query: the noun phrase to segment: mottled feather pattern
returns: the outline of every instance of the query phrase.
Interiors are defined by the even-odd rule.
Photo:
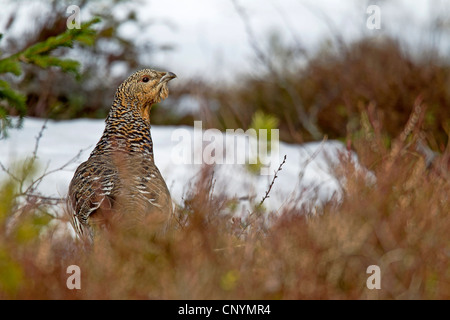
[[[172,212],[172,203],[169,191],[161,174],[154,162],[152,141],[150,129],[150,111],[152,104],[157,103],[166,98],[169,92],[167,82],[176,77],[173,73],[144,69],[133,74],[119,86],[106,121],[105,129],[102,136],[87,161],[81,164],[76,171],[69,187],[69,205],[72,212],[73,224],[78,235],[93,240],[92,218],[100,217],[119,216],[132,212],[144,215],[155,213],[160,213],[166,215],[168,219]]]

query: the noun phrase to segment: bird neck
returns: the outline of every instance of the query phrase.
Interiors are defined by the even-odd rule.
[[[139,106],[132,101],[118,101],[116,98],[106,119],[106,125],[102,136],[92,154],[104,154],[110,152],[122,152],[130,154],[140,154],[148,156],[153,160],[153,145],[150,130],[150,120],[149,111]],[[141,110],[148,112],[148,116],[144,117]]]

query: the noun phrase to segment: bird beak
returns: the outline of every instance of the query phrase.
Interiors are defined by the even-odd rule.
[[[162,83],[167,82],[177,77],[174,73],[170,72],[168,72],[161,78],[159,83]]]

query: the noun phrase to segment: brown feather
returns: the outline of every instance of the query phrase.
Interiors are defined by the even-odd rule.
[[[150,132],[150,112],[152,104],[167,98],[169,92],[167,82],[177,76],[171,73],[161,72],[149,69],[144,69],[133,74],[120,85],[116,92],[114,101],[107,118],[103,134],[87,161],[81,164],[76,171],[69,187],[68,202],[72,212],[75,229],[79,235],[92,241],[94,236],[93,225],[108,225],[114,220],[119,220],[124,216],[137,215],[159,214],[169,219],[172,213],[172,203],[169,191],[163,178],[154,162],[153,151],[153,145]]]

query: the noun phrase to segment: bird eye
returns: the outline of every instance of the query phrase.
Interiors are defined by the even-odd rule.
[[[143,77],[142,80],[142,82],[148,82],[150,80],[149,77]]]

